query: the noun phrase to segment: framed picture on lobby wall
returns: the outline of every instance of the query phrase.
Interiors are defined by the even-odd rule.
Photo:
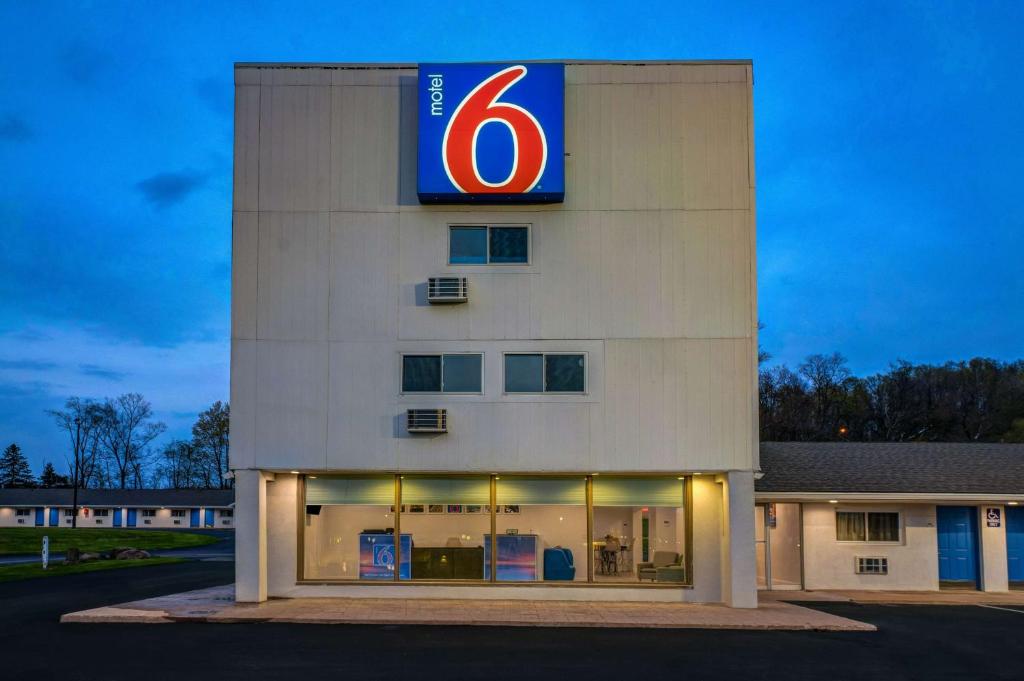
[[[419,504],[415,504],[408,507],[408,512],[414,514],[420,514],[424,513],[425,509],[424,505]]]
[[[447,505],[447,514],[459,514],[463,512],[463,505]]]
[[[429,504],[427,512],[430,514],[443,514],[445,507],[443,504]]]
[[[478,514],[483,512],[484,507],[480,505],[465,505],[465,513],[470,514]],[[486,512],[490,513],[489,512],[489,506]]]
[[[509,514],[520,514],[520,505],[504,505],[504,513]]]

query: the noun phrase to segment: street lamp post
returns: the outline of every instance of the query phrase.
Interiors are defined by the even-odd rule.
[[[77,528],[78,506],[78,496],[80,469],[81,449],[80,419],[77,415],[74,420],[75,426],[74,457],[75,456],[73,476],[73,505],[72,528]]]

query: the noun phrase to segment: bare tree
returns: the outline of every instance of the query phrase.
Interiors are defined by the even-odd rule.
[[[64,410],[49,410],[48,412],[54,419],[58,427],[67,433],[70,439],[71,449],[70,459],[66,457],[69,470],[72,474],[73,502],[72,529],[77,527],[78,505],[78,489],[94,476],[99,452],[99,435],[103,421],[102,407],[92,400],[75,397],[71,397],[66,401]]]
[[[153,413],[150,403],[139,393],[128,393],[111,400],[106,400],[101,409],[102,413],[101,441],[106,459],[114,466],[117,483],[121,489],[127,488],[130,478],[135,487],[142,486],[144,479],[144,467],[147,448],[154,440],[166,430],[165,423],[152,421]]]
[[[230,409],[228,404],[217,401],[208,409],[200,413],[196,422],[192,429],[193,443],[201,455],[203,462],[204,487],[224,489],[228,487],[227,469],[228,461]]]

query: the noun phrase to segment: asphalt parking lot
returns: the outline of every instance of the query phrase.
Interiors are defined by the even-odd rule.
[[[80,680],[159,679],[294,679],[327,678],[393,679],[553,679],[584,678],[677,679],[1024,679],[1024,611],[970,606],[866,606],[847,603],[820,604],[815,607],[878,625],[877,633],[624,630],[249,624],[62,625],[56,620],[65,612],[232,582],[233,562],[199,561],[190,563],[0,584],[0,644],[3,678]]]

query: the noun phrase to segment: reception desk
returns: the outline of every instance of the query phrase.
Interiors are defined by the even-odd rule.
[[[484,578],[484,547],[413,547],[411,552],[412,560],[412,579],[457,580],[480,580]]]

